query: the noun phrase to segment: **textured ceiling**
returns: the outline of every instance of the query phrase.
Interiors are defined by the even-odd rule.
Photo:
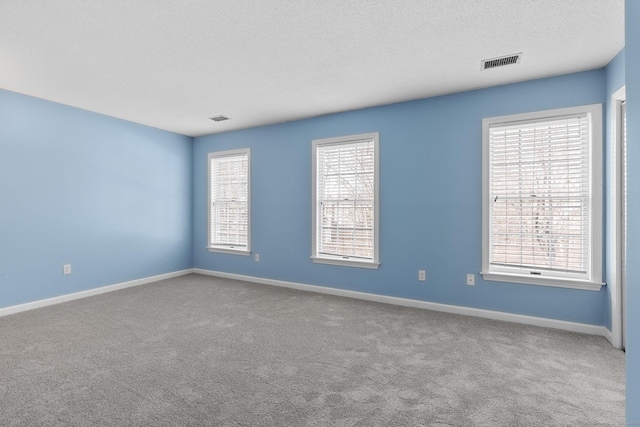
[[[77,0],[0,0],[0,87],[186,135],[195,136],[296,119],[602,67],[624,46],[624,0],[253,0],[119,0],[99,1]],[[521,63],[481,72],[480,60],[523,51]],[[221,114],[231,117],[229,121],[216,123],[206,118]]]

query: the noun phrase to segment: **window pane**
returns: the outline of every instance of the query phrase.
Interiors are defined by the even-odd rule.
[[[514,266],[539,270],[585,273],[589,270],[590,216],[590,176],[589,157],[590,153],[589,116],[585,115],[545,119],[533,122],[491,126],[489,131],[490,143],[490,264],[495,265]]]
[[[248,210],[248,151],[234,154],[221,153],[218,155],[214,154],[210,156],[210,246],[247,247],[248,239],[248,223],[249,219]]]
[[[359,258],[373,260],[375,256],[374,240],[375,224],[375,148],[373,139],[367,139],[342,143],[318,144],[316,150],[317,174],[316,178],[317,228],[317,253],[323,255]]]

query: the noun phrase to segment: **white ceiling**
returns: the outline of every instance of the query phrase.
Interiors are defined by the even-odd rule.
[[[0,87],[6,89],[191,136],[195,136],[438,95],[603,67],[624,47],[624,0],[191,0],[0,0]],[[480,60],[523,51],[522,63],[481,72]],[[230,121],[215,123],[207,118],[221,114],[231,117]]]

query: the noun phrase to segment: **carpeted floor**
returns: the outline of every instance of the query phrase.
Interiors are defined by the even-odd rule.
[[[0,318],[0,426],[610,426],[624,426],[624,353],[611,347],[605,338],[336,297],[197,275],[190,275]]]

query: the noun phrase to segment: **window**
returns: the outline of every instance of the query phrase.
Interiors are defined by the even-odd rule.
[[[313,147],[312,179],[313,183],[313,209],[312,260],[318,263],[337,264],[368,268],[378,268],[379,263],[378,244],[378,139],[378,132],[344,137],[314,140]]]
[[[483,119],[483,258],[482,273],[485,279],[491,280],[597,290],[601,287],[602,239],[602,120],[601,105],[597,105]]]
[[[209,242],[208,247],[210,251],[223,252],[250,255],[250,149],[245,149],[212,153],[209,154]]]

